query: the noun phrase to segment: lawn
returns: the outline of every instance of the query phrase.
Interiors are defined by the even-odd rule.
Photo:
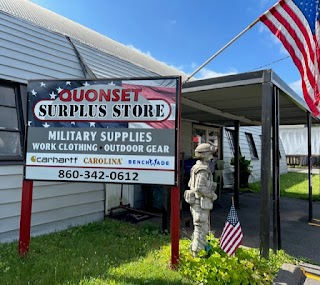
[[[180,275],[180,273],[169,268],[170,250],[166,249],[170,243],[170,235],[159,235],[155,226],[146,224],[139,226],[107,218],[104,222],[91,224],[48,235],[31,238],[30,251],[26,258],[19,258],[17,250],[17,242],[6,244],[0,244],[0,284],[16,285],[37,284],[45,285],[56,284],[115,284],[119,285],[128,284],[157,284],[161,285],[168,284],[193,284]]]
[[[47,235],[31,238],[30,250],[27,256],[23,258],[18,256],[18,248],[17,241],[0,245],[0,285],[20,285],[33,284],[46,285],[57,284],[99,285],[103,284],[114,285],[137,285],[141,284],[160,285],[223,284],[269,284],[283,262],[294,262],[296,261],[282,252],[276,255],[271,252],[269,262],[260,258],[258,249],[238,249],[236,256],[230,258],[221,250],[217,239],[211,238],[211,251],[209,256],[202,252],[203,258],[194,258],[190,255],[189,240],[180,240],[180,266],[177,271],[170,268],[170,235],[160,234],[157,225],[146,222],[136,225],[111,219],[107,219],[102,222],[90,224]],[[281,196],[308,199],[308,179],[307,174],[299,173],[288,173],[280,176]],[[313,200],[320,200],[319,189],[320,175],[313,175]],[[252,183],[249,188],[254,191],[260,191],[260,183]]]
[[[280,176],[280,195],[283,197],[288,197],[304,199],[308,199],[309,196],[308,191],[308,174],[302,173],[289,172]],[[313,201],[320,201],[320,175],[316,174],[313,174],[312,177]],[[258,182],[249,184],[249,189],[255,192],[260,192],[261,188],[260,182]]]
[[[174,271],[170,267],[170,236],[160,233],[156,225],[148,223],[134,225],[129,223],[110,219],[104,221],[90,224],[51,234],[31,238],[30,250],[26,257],[18,257],[17,242],[0,244],[0,285],[24,285],[28,284],[51,285],[73,284],[84,285],[138,285],[142,284],[159,285],[224,284],[228,285],[240,284],[257,285],[270,284],[283,262],[295,261],[282,252],[275,255],[270,252],[270,260],[260,259],[258,249],[238,249],[235,257],[229,257],[222,251],[216,238],[210,237],[210,254],[203,251],[202,258],[193,258],[189,250],[190,240],[184,239],[180,241],[180,267]]]

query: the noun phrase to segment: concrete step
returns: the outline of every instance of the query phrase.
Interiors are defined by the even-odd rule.
[[[296,265],[284,263],[279,271],[276,278],[272,284],[273,285],[300,285],[304,284],[305,280],[306,279],[304,274],[300,267]]]
[[[272,284],[275,285],[320,285],[320,266],[315,265],[306,263],[303,263],[299,265],[287,264],[283,264],[283,265],[278,273],[276,278]]]
[[[312,264],[305,263],[299,264],[302,271],[306,277],[306,279],[304,283],[304,285],[320,285],[320,266]]]

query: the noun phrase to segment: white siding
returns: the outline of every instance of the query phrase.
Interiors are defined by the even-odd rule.
[[[24,21],[19,20],[6,14],[0,13],[0,78],[25,83],[30,79],[63,78],[79,78],[84,76],[77,57],[70,43],[64,36],[53,33]],[[32,227],[31,231],[33,235],[63,229],[75,224],[81,224],[85,222],[104,219],[104,186],[100,184],[35,182],[33,195]],[[0,241],[7,241],[18,238],[21,201],[21,190],[23,174],[23,166],[0,166]]]
[[[6,14],[0,13],[0,78],[25,83],[31,79],[67,78],[76,78],[83,77],[83,73],[77,57],[70,43],[67,38],[61,35],[53,33],[24,21],[19,20]]]
[[[74,43],[82,58],[87,65],[94,72],[97,77],[101,78],[120,77],[132,77],[151,76],[155,76],[159,74],[154,73],[140,67],[136,66],[131,63],[127,61],[122,60],[116,57],[98,50],[92,47],[82,44],[78,42],[74,41]]]
[[[135,206],[136,202],[134,199],[135,195],[135,191],[140,191],[141,186],[136,184],[136,188],[134,185],[124,184],[107,184],[105,185],[106,193],[106,203],[105,207],[106,211],[106,215],[110,213],[110,209],[119,206],[122,202],[122,205],[130,205],[131,207]],[[139,201],[141,198],[142,194],[140,194],[137,198]],[[122,200],[121,201],[121,196],[122,196]],[[122,191],[122,195],[121,194]]]
[[[104,188],[103,184],[83,183],[70,183],[48,182],[43,181],[41,182],[34,182],[33,195],[32,220],[32,235],[40,234],[55,231],[59,229],[64,229],[76,224],[83,224],[90,221],[102,220],[104,216]],[[0,166],[0,242],[13,240],[18,238],[20,217],[22,188],[21,190],[23,166]]]
[[[249,182],[259,181],[261,177],[261,156],[263,155],[261,152],[261,127],[240,127],[239,136],[239,143],[241,151],[241,154],[251,161],[251,165],[253,166],[253,172],[249,178]],[[224,147],[223,145],[224,153],[225,168],[224,175],[224,180],[225,185],[233,185],[233,166],[230,165],[231,158],[234,156],[230,148],[229,143],[227,139],[225,129],[224,131],[223,137]],[[254,158],[251,158],[249,147],[248,143],[245,136],[245,133],[251,133],[253,137],[256,147],[258,154],[258,159]],[[287,169],[286,158],[283,146],[281,140],[280,141],[279,148],[281,156],[280,163],[280,174],[287,173]]]

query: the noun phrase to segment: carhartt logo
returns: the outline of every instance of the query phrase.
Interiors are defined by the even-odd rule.
[[[76,164],[78,159],[77,157],[57,157],[53,156],[49,157],[45,156],[33,156],[30,158],[31,162],[35,163],[52,164],[59,164],[72,163]]]

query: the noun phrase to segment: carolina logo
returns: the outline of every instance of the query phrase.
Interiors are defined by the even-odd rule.
[[[94,158],[86,157],[88,158],[84,158],[84,163],[87,164],[97,164],[102,165],[100,164],[109,165],[121,165],[122,163],[122,159],[118,158]]]

